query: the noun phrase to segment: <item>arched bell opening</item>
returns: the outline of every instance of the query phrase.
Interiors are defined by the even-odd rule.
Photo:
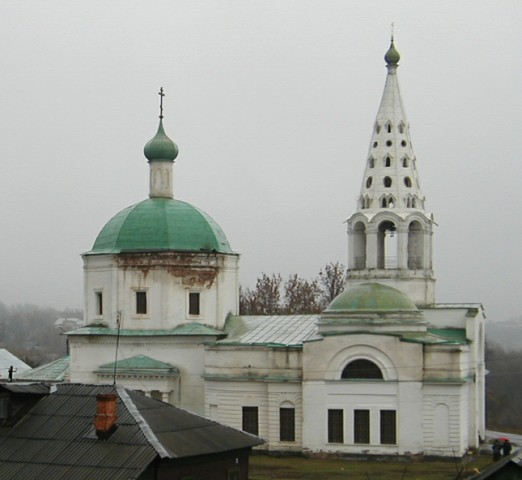
[[[424,249],[424,230],[422,224],[418,221],[413,221],[409,224],[408,231],[408,269],[423,269]]]
[[[390,221],[384,221],[379,224],[377,239],[377,268],[382,269],[396,269],[398,265],[398,257],[397,253],[398,245],[396,232],[397,228],[394,222]]]
[[[354,269],[362,269],[366,268],[366,227],[361,221],[355,224],[353,231],[353,245],[354,265]]]

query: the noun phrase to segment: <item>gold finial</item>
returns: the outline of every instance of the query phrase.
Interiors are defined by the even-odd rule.
[[[164,91],[162,86],[160,89],[160,92],[158,93],[160,96],[160,113],[159,118],[162,119],[163,119],[163,97],[165,96]]]

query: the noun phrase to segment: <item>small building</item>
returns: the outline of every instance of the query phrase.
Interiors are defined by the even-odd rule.
[[[0,387],[11,396],[25,392],[27,397],[31,392],[34,407],[0,439],[0,476],[3,480],[48,478],[52,479],[85,480],[151,479],[160,480],[184,478],[203,478],[221,480],[248,480],[248,461],[251,448],[264,442],[257,437],[206,419],[170,405],[128,390],[120,386],[71,384],[55,385],[44,391],[34,385],[8,384]]]

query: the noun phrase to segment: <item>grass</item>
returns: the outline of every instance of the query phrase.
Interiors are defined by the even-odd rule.
[[[474,469],[481,470],[492,463],[491,455],[475,455],[468,457],[464,460],[457,459],[453,461],[398,461],[394,462],[386,461],[331,458],[323,459],[299,457],[276,457],[260,454],[253,454],[250,458],[250,480],[292,480],[296,479],[305,480],[333,480],[342,479],[359,480],[449,480],[456,479],[458,473],[462,472],[461,479],[468,477],[474,473]]]

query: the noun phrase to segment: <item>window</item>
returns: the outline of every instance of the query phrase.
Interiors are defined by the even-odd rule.
[[[407,167],[409,166],[408,157],[404,156],[402,161],[403,167]]]
[[[242,430],[251,434],[258,435],[258,407],[244,406],[242,409]]]
[[[384,160],[385,167],[391,167],[391,159],[388,155],[386,158],[385,156],[385,162]]]
[[[328,443],[344,443],[344,436],[343,427],[344,423],[343,416],[343,410],[339,409],[328,409]]]
[[[189,315],[200,315],[200,293],[198,292],[189,292]]]
[[[137,291],[135,292],[136,298],[136,314],[147,314],[147,296],[146,291]]]
[[[236,468],[229,469],[227,472],[227,480],[240,480],[240,472],[239,468],[235,467]]]
[[[95,291],[95,301],[96,315],[100,315],[99,316],[103,315],[103,295],[101,291],[97,291],[96,293]]]
[[[373,157],[370,157],[368,161],[369,168],[374,168],[375,160]]]
[[[364,359],[358,359],[349,363],[344,369],[341,375],[341,379],[383,379],[382,373],[379,367],[374,363],[368,360]]]
[[[396,410],[380,410],[380,444],[396,444]]]
[[[295,442],[295,408],[280,408],[280,441]]]
[[[372,184],[372,178],[371,176],[367,178],[366,183],[366,188],[370,188]]]
[[[354,410],[354,443],[359,444],[370,444],[370,410]]]
[[[404,183],[406,187],[411,188],[412,184],[412,182],[410,178],[409,177],[405,177],[404,179]]]
[[[390,188],[392,184],[392,179],[389,177],[385,177],[383,181],[384,185],[386,188]]]

